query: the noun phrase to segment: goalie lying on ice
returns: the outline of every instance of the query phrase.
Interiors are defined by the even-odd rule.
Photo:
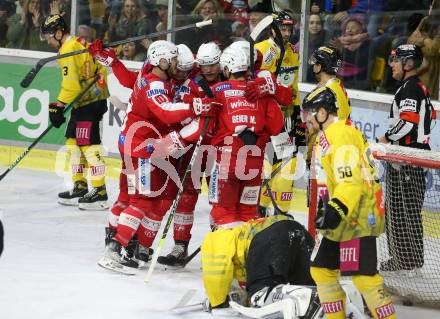
[[[277,215],[249,221],[231,229],[219,229],[207,235],[201,247],[202,259],[203,280],[209,303],[208,308],[221,308],[231,306],[245,316],[257,318],[264,317],[294,319],[299,317],[309,319],[322,317],[322,310],[314,282],[310,275],[310,256],[314,243],[312,238],[304,227],[287,215]],[[347,293],[347,313],[353,318],[365,318],[358,309],[363,309],[362,297],[351,283],[341,285]],[[242,293],[236,291],[241,289],[232,283],[239,282],[240,286],[245,287],[248,297],[244,297]],[[239,304],[248,305],[248,299],[251,307],[245,307]]]
[[[205,238],[201,248],[203,277],[204,284],[210,303],[212,307],[220,307],[227,304],[227,298],[233,279],[237,280],[241,286],[246,286],[247,293],[252,296],[263,289],[271,289],[277,285],[289,283],[301,285],[314,285],[309,270],[310,253],[313,247],[313,240],[304,227],[287,215],[278,215],[249,221],[231,229],[220,229],[208,234]]]

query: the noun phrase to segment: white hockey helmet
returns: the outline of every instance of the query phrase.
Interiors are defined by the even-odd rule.
[[[154,42],[149,46],[147,54],[147,58],[150,64],[154,66],[158,66],[161,59],[165,59],[169,64],[173,58],[178,56],[178,50],[175,44],[171,42],[163,40],[159,40]]]
[[[222,71],[225,71],[226,66],[230,72],[233,73],[247,71],[249,67],[249,60],[245,52],[241,49],[236,49],[229,47],[224,50],[224,51],[220,59],[220,63]]]
[[[178,61],[177,68],[178,70],[187,72],[192,70],[194,65],[194,56],[192,52],[189,48],[189,47],[184,44],[179,44],[178,46],[177,44],[178,52]]]
[[[208,42],[210,43],[203,43],[199,48],[197,54],[197,62],[199,66],[216,64],[220,62],[221,51],[219,47],[216,43],[212,42]]]
[[[240,40],[232,43],[229,47],[233,49],[240,49],[244,51],[248,59],[249,66],[250,64],[250,44],[248,41],[244,40]],[[256,62],[257,58],[257,51],[255,47],[254,48],[254,63]]]

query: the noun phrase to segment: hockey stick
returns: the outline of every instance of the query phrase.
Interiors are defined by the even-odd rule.
[[[207,20],[200,22],[179,27],[172,29],[156,32],[145,35],[138,36],[110,43],[104,45],[104,47],[114,47],[126,43],[135,42],[149,38],[153,38],[167,34],[189,29],[194,28],[201,28],[206,26],[212,24],[212,20]],[[89,52],[88,49],[83,49],[63,54],[54,56],[46,58],[40,59],[33,68],[29,71],[21,82],[20,85],[24,88],[28,87],[42,67],[49,62],[59,59],[68,57]]]
[[[167,235],[175,214],[178,205],[182,196],[184,189],[185,185],[200,149],[202,141],[204,137],[211,118],[207,117],[204,123],[198,140],[195,146],[192,156],[183,176],[176,198],[173,202],[165,226],[164,226],[160,240],[154,252],[148,271],[144,280],[145,283],[149,282],[150,278],[155,267],[160,253],[162,249]],[[199,83],[201,87],[205,93],[208,98],[215,98],[208,84],[204,78],[200,77]],[[197,252],[193,257],[199,253]]]
[[[49,123],[48,127],[43,131],[21,155],[9,166],[7,170],[0,175],[0,181],[16,166],[20,163],[20,162],[32,149],[53,127],[52,123]],[[95,77],[93,81],[85,87],[83,91],[70,103],[66,106],[65,107],[62,114],[66,114],[74,104],[78,102],[86,93],[96,82],[99,78],[100,77]]]
[[[263,31],[264,30],[273,23],[273,17],[274,16],[270,15],[264,18],[256,25],[254,29],[251,33],[249,38],[250,46],[250,68],[252,75],[254,72],[254,62],[255,57],[254,54],[254,46],[256,41],[259,36]]]

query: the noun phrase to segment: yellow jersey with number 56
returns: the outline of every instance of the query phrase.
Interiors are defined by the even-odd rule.
[[[84,53],[68,57],[57,60],[61,68],[61,74],[62,78],[61,87],[58,97],[58,101],[67,104],[72,102],[98,74],[99,80],[93,85],[75,106],[75,108],[83,106],[96,101],[106,99],[109,95],[107,84],[107,72],[105,68],[98,63],[94,61],[93,57],[88,53]],[[69,53],[74,51],[86,49],[88,45],[85,40],[74,36],[69,36],[59,49],[59,54]]]

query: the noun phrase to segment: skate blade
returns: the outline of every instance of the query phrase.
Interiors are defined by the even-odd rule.
[[[80,198],[66,199],[58,198],[58,203],[65,206],[78,206],[78,199]]]
[[[137,274],[126,267],[122,265],[107,257],[103,256],[98,262],[98,265],[103,268],[117,273],[129,276],[135,275]]]
[[[97,201],[99,202],[91,203],[80,203],[78,204],[78,208],[81,210],[92,210],[97,211],[106,210],[110,207],[109,206],[107,201]]]

